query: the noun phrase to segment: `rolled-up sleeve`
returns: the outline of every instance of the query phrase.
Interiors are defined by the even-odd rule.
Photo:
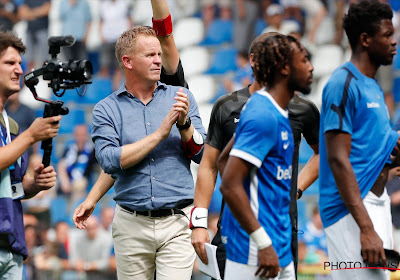
[[[96,157],[100,165],[105,172],[111,175],[121,170],[122,170],[120,163],[121,151],[122,150],[120,138],[117,132],[116,127],[116,120],[113,116],[113,112],[111,107],[106,104],[102,104],[102,101],[94,107],[92,121],[92,140],[95,145],[95,149]]]

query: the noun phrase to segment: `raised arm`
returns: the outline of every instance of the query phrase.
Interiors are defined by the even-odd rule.
[[[170,18],[170,13],[167,2],[166,0],[151,0],[151,2],[153,13],[153,29],[155,29],[158,38],[160,42],[163,53],[162,54],[163,66],[166,72],[166,74],[171,75],[175,74],[177,70],[179,61],[179,54],[177,49],[175,43],[172,32],[172,22]],[[168,27],[164,30],[170,30],[167,28],[170,27],[171,33],[165,32],[167,33],[162,32],[164,26]]]

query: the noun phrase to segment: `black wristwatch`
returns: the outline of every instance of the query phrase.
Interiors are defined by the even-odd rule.
[[[184,130],[188,129],[191,125],[191,120],[189,116],[188,118],[187,116],[186,121],[183,125],[178,125],[180,124],[176,123],[176,128],[177,126],[178,130]]]
[[[303,191],[299,188],[297,188],[297,190],[298,198],[296,199],[300,199],[302,197]]]

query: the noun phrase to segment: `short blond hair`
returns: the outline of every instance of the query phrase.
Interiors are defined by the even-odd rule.
[[[156,33],[155,32],[151,27],[147,26],[136,26],[132,28],[127,30],[121,34],[116,43],[115,50],[115,54],[118,60],[119,64],[119,65],[122,69],[123,65],[122,58],[125,55],[131,54],[135,51],[136,41],[138,36],[141,35],[148,36],[152,36],[156,37]]]

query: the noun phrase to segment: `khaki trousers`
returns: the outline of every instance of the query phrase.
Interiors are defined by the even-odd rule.
[[[189,228],[189,221],[187,217],[178,214],[161,218],[151,218],[144,216],[138,215],[121,208],[117,203],[112,228],[117,268],[118,280],[126,279],[149,280],[153,279],[155,268],[156,270],[156,280],[190,280],[195,258],[195,252],[191,244],[191,231]],[[183,210],[189,218],[190,212],[193,206],[191,205],[181,210]]]

